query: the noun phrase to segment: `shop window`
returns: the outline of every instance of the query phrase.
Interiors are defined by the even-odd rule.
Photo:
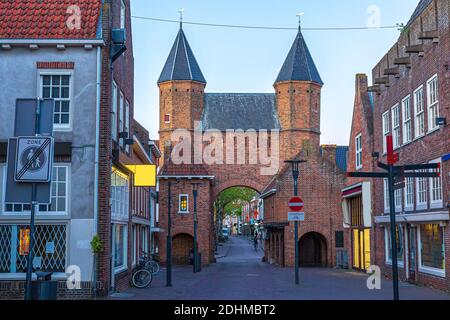
[[[420,244],[419,248],[420,264],[422,271],[427,271],[434,272],[441,276],[445,270],[445,259],[444,250],[445,246],[444,241],[444,229],[437,224],[425,224],[420,226]]]

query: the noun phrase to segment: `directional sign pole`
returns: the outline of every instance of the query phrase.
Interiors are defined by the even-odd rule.
[[[402,181],[406,177],[426,177],[435,178],[440,176],[440,164],[426,164],[395,166],[394,164],[399,161],[398,154],[394,154],[393,149],[393,144],[392,135],[388,135],[386,138],[387,154],[387,160],[388,164],[378,162],[378,167],[388,172],[351,172],[347,174],[350,177],[383,178],[388,180],[388,187],[389,201],[391,250],[392,262],[393,294],[394,300],[399,300],[398,262],[397,259],[397,234],[394,192],[396,188],[401,188],[405,185]],[[428,170],[437,168],[438,172],[405,172],[405,170],[409,171],[420,170]],[[396,181],[397,186],[394,185],[394,181]]]
[[[294,221],[294,233],[295,255],[294,267],[295,279],[295,284],[298,285],[299,283],[299,254],[298,231],[298,221]],[[304,162],[305,164],[306,160],[292,160],[290,161],[285,161],[286,163],[290,163],[292,166],[292,170],[294,186],[294,196],[298,196],[298,186],[299,168],[299,164]]]
[[[27,262],[26,283],[25,296],[25,300],[32,300],[31,284],[32,278],[32,273],[34,254],[34,243],[35,221],[35,211],[37,204],[37,183],[33,182],[32,185],[31,213],[30,224],[30,240],[28,257]],[[36,137],[40,131],[40,121],[41,105],[42,101],[39,99],[36,105],[35,131]]]

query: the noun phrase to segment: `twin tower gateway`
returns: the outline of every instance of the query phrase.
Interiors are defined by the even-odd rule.
[[[311,181],[325,181],[323,189],[325,196],[321,201],[338,204],[339,199],[327,199],[332,192],[324,189],[339,185],[333,182],[336,178],[334,161],[331,167],[325,166],[320,144],[320,100],[323,83],[300,29],[274,84],[275,93],[205,93],[206,81],[181,25],[158,82],[160,97],[160,148],[164,150],[163,165],[159,173],[159,186],[160,224],[163,229],[169,228],[167,213],[171,213],[171,236],[164,230],[161,238],[171,237],[173,263],[188,263],[188,256],[194,245],[193,203],[188,200],[193,199],[193,184],[197,185],[198,250],[201,254],[202,264],[208,264],[214,261],[215,235],[221,210],[213,204],[221,192],[235,186],[243,186],[256,190],[260,195],[276,182],[287,180],[276,176],[288,172],[284,162],[301,156],[308,158],[308,165],[314,172],[308,173]],[[286,196],[291,196],[291,185],[281,188],[288,191],[289,195],[270,193],[274,197],[279,197],[286,209],[274,216],[266,215],[264,226],[266,234],[266,257],[275,256],[275,246],[271,241],[277,237],[277,256],[281,257],[281,252],[285,252],[286,259],[282,258],[284,266],[295,264],[289,248],[293,247],[287,215],[288,209]],[[326,235],[334,234],[334,229],[330,224],[330,215],[341,216],[339,212],[320,212],[316,213],[307,215],[316,226],[327,227],[327,231],[309,229]],[[166,261],[166,241],[159,241],[161,260]],[[325,260],[333,262],[331,248]],[[285,241],[277,236],[286,233]],[[342,222],[335,221],[336,225],[342,228]],[[305,203],[310,193],[305,191]],[[309,210],[315,207],[310,202]],[[305,221],[304,226],[311,222]]]

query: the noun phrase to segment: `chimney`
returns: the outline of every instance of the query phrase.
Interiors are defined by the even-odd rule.
[[[322,152],[322,157],[325,159],[327,159],[333,163],[337,162],[336,161],[336,153],[337,145],[323,145],[321,146]]]
[[[358,95],[358,93],[363,93],[367,92],[368,88],[368,79],[366,74],[356,74],[356,78],[355,91]]]
[[[164,142],[164,152],[163,150],[164,156],[164,163],[162,164],[168,164],[171,157],[172,147],[172,142],[169,140]]]

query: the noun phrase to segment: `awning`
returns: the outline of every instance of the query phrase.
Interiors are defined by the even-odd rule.
[[[449,213],[444,211],[438,212],[422,213],[418,213],[396,214],[396,223],[418,223],[437,222],[450,221]],[[386,224],[390,223],[390,215],[383,215],[381,216],[375,216],[375,223],[380,224]]]

